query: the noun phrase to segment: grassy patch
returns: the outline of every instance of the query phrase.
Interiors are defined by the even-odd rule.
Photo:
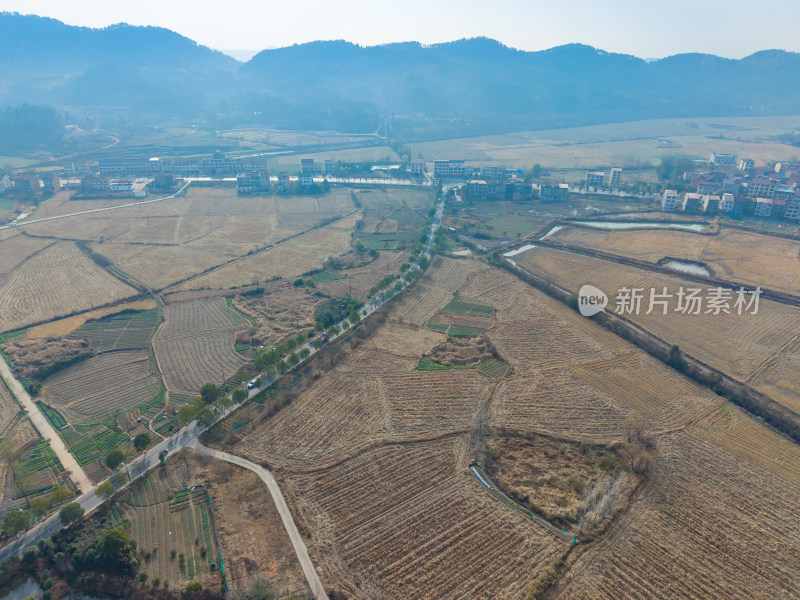
[[[328,281],[332,281],[342,279],[346,276],[340,273],[327,272],[315,273],[312,278],[314,282],[318,283]]]
[[[451,302],[446,305],[441,312],[446,312],[463,315],[482,317],[491,317],[493,314],[493,307],[487,303],[479,300],[466,298],[457,294]]]

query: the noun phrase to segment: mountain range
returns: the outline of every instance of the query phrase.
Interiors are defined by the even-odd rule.
[[[292,128],[372,132],[389,116],[394,130],[415,138],[421,131],[480,132],[529,129],[667,117],[796,115],[800,106],[800,54],[768,49],[736,61],[707,54],[682,54],[652,61],[574,43],[538,52],[520,51],[483,37],[430,45],[412,42],[363,47],[344,41],[321,41],[261,51],[245,64],[164,28],[120,25],[99,29],[70,26],[49,18],[0,12],[0,107],[24,103],[44,104],[95,117],[112,114],[138,120],[188,119],[229,126],[256,123]]]

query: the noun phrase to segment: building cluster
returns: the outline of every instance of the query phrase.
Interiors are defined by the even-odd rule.
[[[289,193],[295,185],[301,188],[310,188],[315,182],[315,177],[326,177],[333,174],[334,166],[333,160],[327,159],[321,162],[310,159],[301,159],[299,173],[296,179],[291,178],[288,171],[278,172],[277,176],[273,176],[270,169],[252,170],[242,171],[237,174],[237,194],[242,195],[272,193]]]
[[[476,170],[470,170],[470,177],[463,188],[463,192],[466,198],[480,200],[500,200],[523,201],[530,200],[532,196],[532,185],[520,177],[521,173],[515,170],[509,170],[503,165],[482,165]],[[463,161],[443,161],[457,163],[454,167],[455,172],[461,171],[466,173],[467,168],[463,166]],[[436,170],[436,164],[434,164],[434,174]]]
[[[600,190],[606,188],[616,192],[620,190],[622,178],[622,168],[616,167],[612,167],[608,173],[604,171],[587,171],[585,179],[585,187],[591,190]]]
[[[44,172],[42,173],[22,173],[16,174],[12,177],[6,174],[0,176],[0,195],[12,189],[22,196],[49,196],[61,190],[61,180],[58,174],[54,172]]]
[[[674,189],[664,190],[661,201],[662,210],[669,212],[678,211],[693,213],[723,214],[800,220],[800,163],[792,161],[771,162],[766,167],[756,168],[754,159],[745,158],[737,160],[735,154],[712,153],[708,162],[713,168],[704,171],[684,173],[683,179],[691,190],[681,195]]]

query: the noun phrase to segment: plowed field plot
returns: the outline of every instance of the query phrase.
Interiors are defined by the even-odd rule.
[[[652,483],[619,524],[593,548],[581,553],[571,569],[564,588],[556,597],[560,599],[641,598],[679,599],[700,597],[741,599],[797,597],[800,592],[800,555],[796,551],[800,541],[797,528],[792,526],[793,516],[799,510],[797,488],[732,456],[719,446],[704,443],[684,433],[666,435],[659,443],[659,456]]]
[[[495,499],[465,473],[469,450],[468,435],[452,435],[425,442],[381,446],[328,469],[288,478],[284,485],[299,508],[299,526],[315,532],[309,548],[330,588],[363,598],[459,598],[476,597],[513,598],[523,594],[531,578],[567,547],[560,541]],[[472,566],[458,566],[463,559]],[[336,552],[327,551],[332,546],[341,549]]]
[[[165,322],[154,338],[153,345],[168,390],[196,396],[203,384],[211,382],[221,383],[239,370],[247,362],[234,351],[235,332],[247,326],[247,320],[237,311],[227,305],[225,298],[218,299],[196,300],[171,304],[165,306]]]
[[[87,322],[67,336],[70,338],[87,340],[94,349],[98,351],[147,348],[161,320],[161,314],[157,311],[136,311],[119,313]]]
[[[205,288],[224,289],[269,280],[275,277],[292,278],[322,267],[323,261],[331,256],[336,256],[350,249],[351,234],[359,215],[352,215],[338,220],[328,225],[280,243],[269,249],[219,267],[176,286],[173,290],[192,290]]]
[[[453,259],[437,256],[432,259],[429,271],[415,283],[413,287],[398,300],[394,313],[395,317],[423,325],[429,322],[433,322],[433,317],[444,306],[453,299],[453,295],[467,282],[471,274],[488,268],[477,261]]]
[[[148,353],[143,351],[107,352],[91,358],[60,372],[48,379],[42,389],[42,395],[47,401],[64,414],[72,424],[91,424],[113,417],[138,405],[149,401],[158,395],[160,388],[159,380],[153,371]]]
[[[405,298],[390,310],[387,324],[292,399],[290,404],[227,447],[277,468],[299,526],[314,531],[309,550],[322,569],[326,587],[363,598],[525,597],[533,581],[565,548],[537,523],[493,497],[466,469],[475,451],[471,436],[482,428],[527,437],[537,434],[561,438],[577,449],[581,440],[603,446],[626,440],[626,420],[637,416],[651,441],[652,466],[628,508],[595,543],[577,546],[553,594],[569,598],[789,598],[799,595],[798,533],[793,525],[800,495],[800,449],[746,413],[556,301],[497,269],[497,287],[486,277],[468,275],[488,268],[465,260],[456,284],[434,303],[414,302],[418,314],[436,314],[456,293],[495,305],[495,321],[486,334],[513,370],[495,381],[474,370],[416,371],[419,358],[444,337],[430,329],[398,322],[409,308]],[[439,268],[450,268],[455,261],[441,261]],[[424,276],[435,283],[436,270]]]
[[[735,281],[753,286],[762,286],[796,295],[800,287],[800,245],[797,241],[735,229],[722,228],[720,235],[705,235],[677,230],[606,230],[595,228],[566,226],[549,237],[548,241],[584,247],[655,263],[665,257],[679,258],[706,263],[719,278]]]
[[[739,315],[730,302],[730,313],[706,314],[707,306],[703,306],[700,314],[685,314],[676,311],[679,288],[701,288],[704,296],[706,288],[679,278],[559,250],[536,248],[516,257],[518,264],[570,290],[577,291],[583,283],[591,282],[605,291],[609,297],[609,310],[614,310],[617,290],[623,288],[642,288],[646,292],[639,314],[625,316],[667,342],[678,344],[682,350],[715,368],[742,381],[749,381],[757,388],[795,411],[800,410],[798,399],[800,388],[791,376],[782,375],[788,362],[797,360],[797,331],[789,325],[800,317],[800,309],[760,298],[758,314],[746,311]],[[661,306],[656,305],[651,314],[646,315],[651,288],[661,295],[665,287],[672,296],[671,306],[665,315]]]
[[[48,247],[16,265],[0,284],[0,331],[14,330],[27,325],[118,301],[136,294],[136,290],[122,283],[97,265],[70,242],[59,242]]]
[[[174,585],[193,580],[216,582],[219,578],[215,575],[219,567],[219,548],[216,541],[215,527],[207,491],[204,487],[186,488],[190,475],[185,462],[171,464],[166,470],[159,469],[135,486],[112,507],[111,518],[115,525],[122,525],[137,543],[137,553],[143,569],[153,578],[158,577]]]

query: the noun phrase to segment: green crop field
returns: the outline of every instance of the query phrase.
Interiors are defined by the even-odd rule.
[[[446,305],[441,311],[446,312],[463,315],[482,317],[491,317],[493,314],[493,307],[484,301],[466,298],[459,295],[456,295],[451,302]]]
[[[176,488],[176,482],[162,470],[158,470],[137,484],[112,507],[111,515],[115,525],[123,526],[136,542],[142,569],[152,578],[158,577],[171,583],[193,580],[212,571],[210,564],[219,565],[219,548],[217,544],[212,513],[206,489],[202,487],[187,489]]]
[[[476,337],[487,330],[484,328],[471,326],[452,324],[428,323],[426,327],[444,333],[451,337]]]
[[[129,312],[125,311],[120,313],[87,322],[66,337],[74,339],[86,339],[99,351],[147,348],[161,320],[161,314],[157,311],[141,311]]]

